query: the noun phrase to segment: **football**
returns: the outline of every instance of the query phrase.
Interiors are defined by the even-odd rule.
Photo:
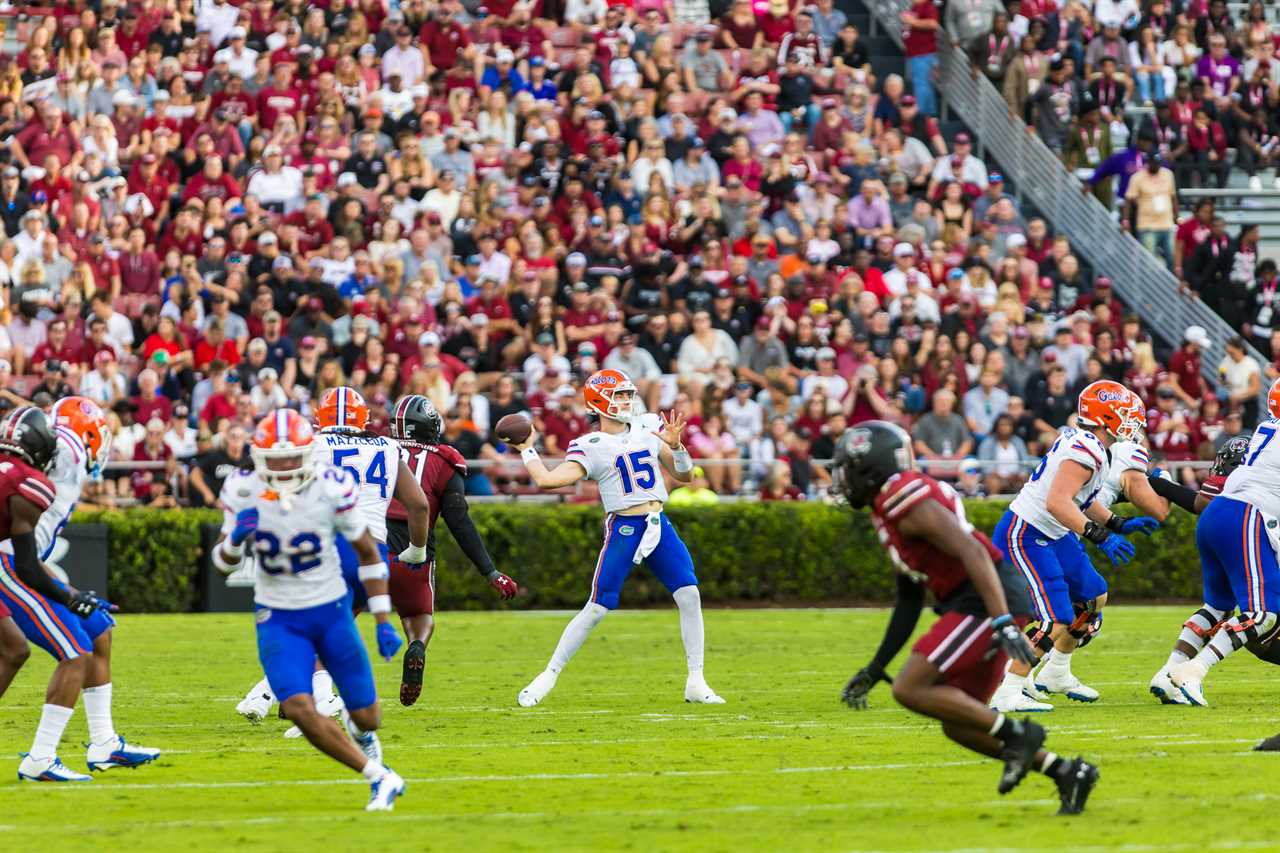
[[[504,416],[496,423],[494,431],[498,438],[507,443],[518,444],[526,440],[532,431],[532,424],[529,418],[522,414],[517,413]]]

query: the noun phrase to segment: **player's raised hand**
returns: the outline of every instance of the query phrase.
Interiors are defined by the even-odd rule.
[[[403,642],[393,625],[389,622],[381,622],[376,625],[376,636],[379,654],[386,660],[390,661],[402,646]]]
[[[850,707],[855,710],[865,710],[868,706],[867,697],[870,691],[878,682],[882,680],[892,684],[892,680],[882,671],[875,667],[869,666],[860,670],[849,680],[842,693],[842,699]]]
[[[992,620],[993,639],[1006,653],[1015,662],[1030,666],[1035,664],[1038,660],[1035,654],[1035,650],[1026,636],[1018,627],[1010,614],[1004,614]]]
[[[674,410],[669,412],[660,413],[663,425],[662,430],[656,433],[670,448],[675,449],[681,446],[682,440],[682,434],[687,425],[687,417],[683,414]]]
[[[256,531],[259,521],[258,509],[254,506],[240,511],[236,514],[235,526],[229,537],[232,545],[238,547],[251,535]]]
[[[515,597],[519,588],[517,583],[510,577],[496,570],[488,576],[489,584],[497,591],[503,600],[509,600]]]
[[[538,436],[536,429],[531,429],[529,435],[524,441],[519,443],[507,442],[509,446],[518,452],[521,452],[526,449],[534,446]]]
[[[1096,546],[1111,560],[1113,565],[1119,565],[1127,563],[1132,559],[1135,553],[1135,547],[1130,541],[1119,535],[1113,533]]]

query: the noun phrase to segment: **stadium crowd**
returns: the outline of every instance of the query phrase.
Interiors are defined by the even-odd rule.
[[[505,413],[530,411],[549,457],[589,428],[578,387],[598,367],[627,371],[650,409],[675,407],[690,415],[689,447],[704,466],[698,497],[741,492],[784,501],[822,493],[834,441],[848,425],[876,417],[907,425],[922,459],[969,493],[1015,490],[1047,440],[1071,420],[1078,388],[1099,376],[1124,380],[1149,402],[1155,455],[1174,463],[1210,457],[1214,446],[1253,423],[1264,369],[1234,345],[1214,388],[1200,376],[1206,330],[1192,326],[1174,351],[1164,351],[1044,219],[1022,209],[963,132],[945,140],[930,79],[937,38],[957,37],[1035,130],[1109,202],[1114,192],[1134,203],[1127,221],[1225,315],[1239,301],[1245,336],[1271,347],[1276,265],[1253,256],[1249,236],[1227,237],[1207,207],[1167,238],[1177,199],[1160,200],[1151,141],[1189,181],[1222,176],[1218,147],[1274,119],[1280,63],[1268,62],[1274,39],[1255,17],[1233,26],[1214,3],[1081,2],[956,0],[944,11],[923,0],[903,17],[912,94],[897,74],[877,79],[858,31],[829,0],[811,6],[782,0],[494,0],[278,2],[76,0],[11,18],[21,51],[0,61],[0,161],[0,277],[8,320],[0,335],[0,405],[84,393],[111,410],[116,461],[91,498],[106,503],[211,505],[231,465],[246,464],[245,435],[262,413],[283,405],[309,411],[325,389],[348,383],[364,393],[379,430],[398,394],[425,393],[446,416],[446,439],[475,461],[467,486],[475,495],[526,488],[522,465],[488,430]],[[1113,154],[1128,101],[1158,103]],[[1270,155],[1235,160],[1242,169],[1272,164]]]

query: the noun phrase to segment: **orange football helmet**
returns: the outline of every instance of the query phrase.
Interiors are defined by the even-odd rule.
[[[91,399],[81,396],[70,396],[58,400],[50,409],[50,419],[56,428],[66,429],[77,436],[87,451],[86,468],[91,471],[99,469],[109,456],[112,435],[100,406]]]
[[[612,369],[602,369],[591,375],[586,381],[583,391],[585,404],[588,409],[600,416],[619,421],[626,421],[632,418],[636,388],[625,374],[620,371]]]
[[[1145,404],[1136,393],[1130,392],[1132,398],[1129,406],[1126,411],[1126,423],[1123,434],[1118,436],[1120,440],[1134,442],[1139,441],[1147,426],[1146,409]]]
[[[278,409],[259,421],[254,433],[250,449],[256,472],[268,487],[281,494],[297,493],[309,482],[315,470],[312,464],[314,431],[311,425],[296,410]]]
[[[1280,377],[1272,385],[1268,393],[1267,400],[1268,410],[1272,418],[1280,418]]]
[[[1088,385],[1079,395],[1077,412],[1079,425],[1086,427],[1102,428],[1115,439],[1130,440],[1140,427],[1135,411],[1134,394],[1120,383],[1110,380],[1099,380]]]
[[[316,412],[317,424],[321,430],[340,430],[359,431],[365,429],[369,415],[369,409],[361,393],[348,386],[338,386],[326,391]]]

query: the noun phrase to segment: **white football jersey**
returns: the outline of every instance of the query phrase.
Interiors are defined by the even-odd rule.
[[[1108,473],[1095,501],[1105,507],[1111,507],[1123,494],[1123,476],[1127,471],[1136,470],[1145,475],[1149,467],[1149,453],[1139,442],[1115,442],[1109,449]]]
[[[1255,429],[1247,452],[1242,462],[1228,477],[1220,495],[1251,504],[1268,516],[1280,518],[1280,441],[1275,441],[1275,436],[1280,430],[1280,420],[1268,418]]]
[[[668,494],[659,460],[659,453],[664,443],[655,433],[662,425],[657,415],[647,414],[633,420],[626,431],[614,435],[599,431],[580,436],[570,442],[566,451],[566,460],[578,463],[586,472],[587,478],[597,482],[603,507],[606,513],[612,513],[652,501],[667,502]]]
[[[41,515],[35,531],[38,554],[42,560],[47,559],[52,552],[58,536],[67,523],[82,493],[84,485],[90,478],[88,467],[88,452],[79,436],[66,426],[59,426],[55,428],[57,442],[53,464],[47,474],[55,488],[55,499],[48,509]]]
[[[372,537],[380,543],[386,543],[386,513],[395,490],[401,457],[398,445],[391,438],[375,435],[322,429],[315,438],[317,464],[330,465],[347,470],[358,482],[358,498],[357,509]]]
[[[298,610],[333,602],[347,593],[335,544],[335,534],[341,534],[349,540],[358,539],[366,530],[362,516],[357,512],[358,486],[349,471],[318,463],[314,477],[298,492],[283,500],[273,495],[254,471],[237,471],[225,480],[220,498],[225,508],[222,534],[229,535],[235,526],[238,511],[255,506],[260,514],[253,546],[255,561],[255,603],[275,609]]]
[[[1083,465],[1091,471],[1091,476],[1074,498],[1076,504],[1083,510],[1097,497],[1108,475],[1108,454],[1100,439],[1092,433],[1072,428],[1064,429],[1009,507],[1018,516],[1051,539],[1056,540],[1070,532],[1048,512],[1045,505],[1053,481],[1064,462],[1070,460]]]

